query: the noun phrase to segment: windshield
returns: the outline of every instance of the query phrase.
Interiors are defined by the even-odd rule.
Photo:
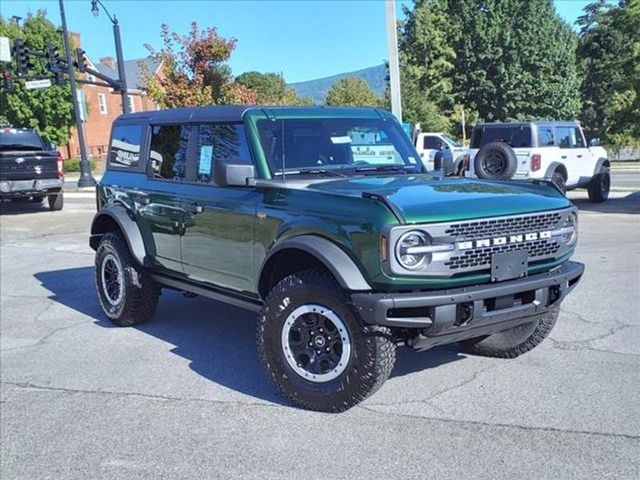
[[[423,172],[423,167],[410,141],[404,131],[395,122],[382,119],[364,119],[325,118],[321,119],[304,119],[262,120],[257,123],[261,143],[272,175],[292,174],[308,174],[328,173],[348,175],[359,172],[387,170],[392,171]]]
[[[445,134],[443,134],[442,137],[451,145],[455,147],[462,147],[462,145],[460,143],[449,136]]]
[[[44,145],[41,139],[35,132],[28,130],[22,130],[11,128],[0,129],[0,150],[35,150],[40,151],[44,150]]]

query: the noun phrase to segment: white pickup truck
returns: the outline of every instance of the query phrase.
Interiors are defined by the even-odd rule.
[[[609,162],[606,150],[594,142],[588,146],[580,125],[574,121],[541,121],[518,123],[489,123],[477,125],[474,129],[471,141],[469,169],[465,172],[465,176],[493,179],[508,180],[543,179],[552,181],[562,191],[578,188],[587,188],[591,202],[604,202],[608,197],[610,186]]]
[[[458,172],[463,164],[466,166],[464,157],[467,153],[468,149],[464,147],[458,142],[453,139],[446,134],[441,132],[420,132],[415,135],[415,146],[426,168],[430,170],[434,170],[434,160],[436,152],[443,150],[448,150],[452,152],[453,171]]]

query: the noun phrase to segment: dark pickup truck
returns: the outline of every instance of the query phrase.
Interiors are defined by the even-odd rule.
[[[33,129],[21,128],[0,128],[0,199],[10,199],[14,201],[27,201],[42,202],[46,195],[50,210],[61,210],[63,206],[63,194],[64,172],[62,158],[57,150],[53,149]]]

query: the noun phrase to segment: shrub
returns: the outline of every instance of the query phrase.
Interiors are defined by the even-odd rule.
[[[80,172],[80,164],[81,158],[71,158],[64,160],[64,169],[65,173],[69,173]],[[93,172],[96,168],[96,162],[93,158],[90,161],[90,167]]]

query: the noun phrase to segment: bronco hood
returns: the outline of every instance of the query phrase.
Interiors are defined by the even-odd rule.
[[[507,182],[435,177],[428,175],[405,175],[407,176],[357,177],[341,180],[317,183],[308,186],[309,189],[342,195],[372,197],[385,201],[401,220],[407,223],[425,223],[519,214],[564,208],[572,205],[554,186],[524,182]]]

